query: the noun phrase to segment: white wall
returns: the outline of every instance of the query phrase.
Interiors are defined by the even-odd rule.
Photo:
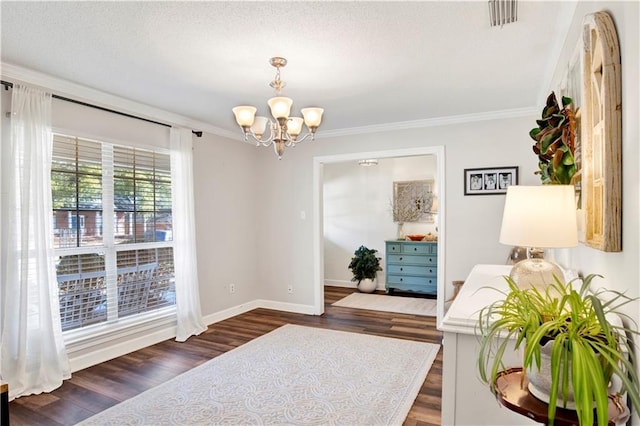
[[[636,2],[579,2],[569,32],[560,56],[551,87],[558,87],[566,71],[567,65],[581,36],[584,15],[598,11],[608,11],[612,17],[618,33],[622,67],[622,171],[623,203],[622,216],[623,250],[618,253],[607,253],[582,245],[570,251],[568,260],[571,266],[584,273],[597,273],[604,276],[604,280],[600,280],[595,283],[619,291],[627,291],[628,296],[635,297],[640,296],[640,285],[637,280],[640,275],[640,196],[640,151],[639,147],[640,87],[639,83],[640,67],[640,36],[638,28],[640,23],[640,4]],[[627,311],[636,321],[640,320],[639,304],[628,306]]]
[[[355,161],[328,164],[324,166],[323,192],[324,202],[324,281],[326,285],[356,286],[351,280],[352,274],[347,268],[354,251],[361,245],[378,250],[381,258],[381,266],[385,271],[385,240],[397,238],[397,225],[392,218],[393,186],[394,181],[436,180],[436,156],[425,156],[379,159],[377,166],[362,167]],[[407,234],[436,234],[436,223],[406,223],[405,228]],[[384,274],[379,276],[378,287],[384,289]]]
[[[447,285],[447,297],[453,292],[451,281],[465,278],[476,263],[505,263],[509,248],[498,243],[499,230],[504,200],[504,195],[476,196],[463,196],[463,168],[502,166],[520,166],[520,183],[533,185],[537,181],[533,173],[536,166],[532,158],[529,131],[535,124],[536,116],[532,114],[525,117],[508,118],[504,115],[494,120],[478,121],[417,129],[397,130],[372,134],[324,138],[320,132],[316,141],[303,143],[294,149],[287,151],[281,161],[268,158],[273,154],[265,151],[260,159],[262,179],[274,183],[260,193],[260,204],[271,226],[261,229],[260,247],[261,257],[258,274],[262,279],[267,298],[278,300],[287,299],[303,304],[312,304],[314,291],[313,217],[309,217],[313,208],[313,179],[311,171],[314,157],[350,153],[379,151],[428,146],[444,146],[446,153],[445,175],[446,205],[446,228],[445,281]],[[294,295],[287,295],[284,282],[292,282],[296,289]],[[306,211],[306,219],[300,219],[299,211]]]
[[[598,280],[593,284],[626,293],[630,297],[638,297],[640,293],[640,198],[640,150],[639,146],[640,134],[640,31],[640,2],[579,2],[567,38],[564,44],[553,79],[551,87],[558,87],[566,71],[566,67],[582,35],[582,23],[585,15],[598,11],[606,11],[612,16],[618,35],[621,59],[622,83],[622,251],[617,253],[606,253],[583,245],[568,251],[568,261],[572,267],[586,274],[595,273],[603,275],[604,279]],[[640,303],[636,302],[627,306],[623,309],[636,324],[640,323]],[[640,425],[640,417],[634,412],[632,424]],[[640,366],[636,366],[636,371],[640,375]],[[640,343],[636,337],[636,345]]]
[[[259,228],[265,225],[257,219],[259,212],[255,194],[258,176],[256,172],[257,148],[249,144],[231,140],[205,133],[202,138],[194,138],[194,193],[196,217],[196,229],[198,272],[202,312],[205,317],[229,308],[254,300],[259,297],[260,282],[257,269],[258,247],[256,240]],[[235,293],[231,294],[228,287],[231,283],[235,284]]]

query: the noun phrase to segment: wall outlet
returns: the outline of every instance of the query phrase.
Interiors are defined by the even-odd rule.
[[[231,294],[235,293],[235,285],[234,283],[230,283],[229,286],[229,291]]]
[[[287,289],[288,289],[288,293],[291,294],[293,293],[293,286],[291,285],[289,285]]]

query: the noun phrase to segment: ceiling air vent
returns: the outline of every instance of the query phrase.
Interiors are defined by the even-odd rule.
[[[488,3],[490,24],[492,27],[499,26],[501,27],[506,24],[516,22],[517,20],[517,0],[489,0]]]

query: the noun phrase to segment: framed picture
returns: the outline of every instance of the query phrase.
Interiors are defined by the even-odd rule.
[[[509,185],[518,185],[518,166],[510,167],[496,167],[488,168],[464,169],[464,195],[484,195],[505,194]]]
[[[417,181],[412,181],[394,182],[393,218],[394,222],[410,223],[417,222],[434,222],[434,215],[437,214],[437,198],[433,191],[434,189],[434,180],[421,180]]]

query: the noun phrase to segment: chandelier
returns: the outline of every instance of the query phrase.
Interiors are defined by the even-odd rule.
[[[248,141],[249,135],[256,142],[256,146],[274,146],[274,151],[280,160],[286,147],[290,147],[309,138],[314,141],[316,131],[321,122],[323,109],[314,107],[300,109],[303,117],[290,117],[290,112],[293,100],[289,98],[280,96],[283,87],[287,84],[280,79],[280,69],[287,65],[287,59],[280,57],[274,57],[269,60],[271,65],[276,68],[276,77],[269,85],[275,89],[276,96],[267,101],[274,121],[264,116],[255,116],[257,108],[250,106],[238,106],[232,109],[237,123],[242,128],[244,135],[244,140]],[[300,137],[303,123],[307,126],[308,131],[304,136]]]

